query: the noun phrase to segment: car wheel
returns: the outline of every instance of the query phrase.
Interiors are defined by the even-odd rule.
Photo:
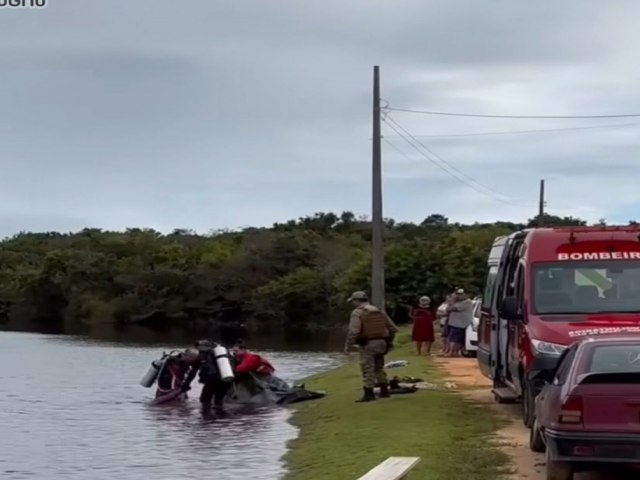
[[[529,446],[532,451],[538,453],[545,453],[546,449],[538,423],[537,419],[534,419],[533,425],[530,430],[529,441]]]
[[[501,404],[506,404],[510,403],[509,401],[504,399],[501,397],[496,393],[494,393],[494,399],[496,403]]]
[[[462,347],[461,352],[462,356],[467,358],[471,358],[475,356],[475,352],[473,351],[469,351],[466,347]]]
[[[524,425],[528,428],[532,428],[534,417],[534,406],[535,398],[534,387],[532,383],[525,380],[522,381],[523,387],[522,410],[522,417]]]
[[[573,468],[571,464],[567,462],[563,462],[553,461],[550,458],[550,449],[547,449],[546,454],[546,480],[574,480],[574,472]]]

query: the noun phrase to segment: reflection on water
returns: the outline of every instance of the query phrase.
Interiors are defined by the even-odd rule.
[[[296,434],[294,428],[287,423],[290,411],[279,407],[230,410],[225,417],[202,416],[197,399],[200,387],[194,384],[190,402],[180,406],[150,406],[145,402],[153,397],[153,391],[139,386],[138,381],[162,348],[169,349],[174,345],[137,348],[70,337],[12,333],[0,333],[0,361],[5,367],[0,375],[3,393],[0,397],[0,479],[66,479],[125,480],[149,478],[163,479],[276,479],[283,475],[279,458],[285,453],[285,442]],[[292,381],[334,366],[337,361],[322,353],[287,353],[269,352],[268,356],[282,377]]]
[[[159,329],[152,329],[138,325],[117,325],[109,323],[99,323],[79,326],[69,329],[53,328],[49,325],[29,328],[13,328],[9,325],[0,325],[0,330],[25,331],[54,335],[81,335],[99,340],[134,346],[147,346],[167,344],[187,345],[199,338],[212,338],[225,343],[234,343],[239,337],[249,341],[253,347],[262,350],[289,351],[316,351],[323,352],[340,351],[343,345],[346,325],[340,327],[324,328],[283,327],[277,325],[263,324],[251,327],[226,324],[196,328],[189,328],[182,326],[176,326]]]

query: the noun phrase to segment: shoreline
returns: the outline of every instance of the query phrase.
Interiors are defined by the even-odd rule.
[[[281,459],[285,468],[285,480],[325,480],[358,478],[390,456],[419,456],[421,461],[412,472],[415,478],[451,480],[495,480],[508,474],[509,457],[500,448],[499,432],[504,426],[506,420],[496,412],[467,398],[460,389],[443,389],[421,390],[412,394],[402,394],[364,404],[354,403],[362,394],[359,367],[354,357],[352,361],[304,380],[308,389],[326,390],[326,398],[295,406],[288,421],[298,432],[297,437],[286,442],[287,451]],[[408,367],[387,370],[389,376],[413,376],[440,386],[448,379],[447,372],[432,359],[416,357],[407,330],[402,328],[396,340],[396,347],[385,360],[409,360]]]

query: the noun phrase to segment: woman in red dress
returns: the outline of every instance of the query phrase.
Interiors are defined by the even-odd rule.
[[[434,328],[435,314],[431,306],[430,299],[428,296],[424,296],[419,299],[419,306],[412,309],[410,316],[413,321],[412,335],[412,339],[415,343],[417,354],[421,356],[424,345],[426,355],[431,355],[431,348],[434,341]]]

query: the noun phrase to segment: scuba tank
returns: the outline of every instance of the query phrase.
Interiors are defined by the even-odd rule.
[[[178,356],[175,351],[168,354],[163,352],[163,356],[159,359],[152,361],[150,366],[148,370],[141,380],[140,385],[146,388],[151,388],[159,377],[168,359],[172,356]]]
[[[140,385],[146,388],[151,388],[158,378],[166,360],[167,359],[163,358],[152,361],[150,366],[148,370],[141,380]]]
[[[227,382],[231,382],[234,378],[233,369],[231,365],[231,357],[229,353],[228,349],[221,345],[216,345],[213,349],[212,353],[215,359],[219,374],[222,381]]]

